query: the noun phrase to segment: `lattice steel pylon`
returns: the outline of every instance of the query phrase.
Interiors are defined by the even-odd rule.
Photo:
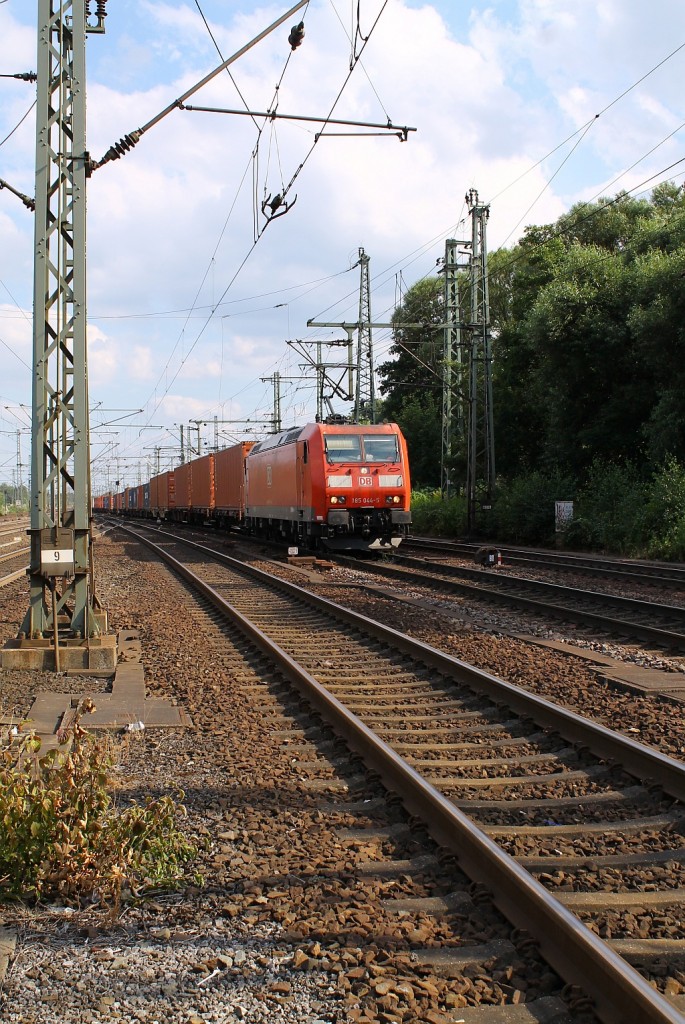
[[[468,532],[476,531],[480,513],[489,510],[494,496],[495,482],[495,461],[492,382],[492,360],[490,331],[486,231],[486,224],[489,214],[489,205],[479,204],[477,190],[470,189],[465,198],[472,217],[472,232],[470,262],[470,315],[467,334],[469,371],[467,472]]]
[[[441,462],[441,488],[443,496],[449,498],[453,490],[451,466],[455,443],[464,439],[465,422],[464,409],[466,396],[465,379],[465,362],[462,341],[462,320],[458,281],[458,273],[461,268],[458,264],[458,245],[467,243],[448,238],[445,243],[445,254],[443,263],[444,283],[443,305],[445,321],[443,327],[443,362]]]
[[[107,620],[95,597],[91,526],[90,459],[86,340],[86,180],[87,176],[85,48],[86,32],[104,32],[105,0],[97,0],[95,20],[90,22],[90,0],[38,0],[38,20],[33,375],[29,608],[18,639],[3,650],[3,667],[108,668],[116,659],[116,645],[106,632]]]
[[[359,248],[360,285],[359,298],[357,365],[354,412],[353,417],[355,423],[363,422],[367,417],[372,424],[376,422],[374,366],[372,331],[369,266],[369,257],[363,248]]]

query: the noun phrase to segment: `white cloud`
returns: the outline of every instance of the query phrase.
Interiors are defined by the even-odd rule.
[[[165,396],[162,401],[160,410],[163,415],[175,423],[189,423],[193,420],[204,418],[205,414],[205,408],[203,400],[178,394],[170,394]]]
[[[144,382],[152,381],[157,379],[159,375],[160,369],[156,354],[151,347],[142,345],[134,345],[132,350],[128,368],[128,372],[133,379]]]
[[[91,391],[112,383],[119,368],[114,348],[108,336],[99,328],[92,323],[88,325],[87,337],[88,347],[88,378]]]

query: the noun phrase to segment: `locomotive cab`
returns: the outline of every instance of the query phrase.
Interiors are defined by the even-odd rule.
[[[326,426],[321,429],[321,449],[324,462],[323,481],[327,531],[323,538],[323,545],[331,549],[352,548],[374,551],[391,550],[399,545],[403,537],[407,535],[410,523],[408,465],[404,439],[395,424],[386,424],[377,426]]]

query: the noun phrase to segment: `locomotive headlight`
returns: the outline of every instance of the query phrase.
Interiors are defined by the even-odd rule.
[[[344,496],[340,496],[338,499],[338,503],[343,504],[347,503],[346,502],[346,498]]]
[[[330,499],[331,504],[336,504],[338,503],[338,499],[337,496],[331,496]]]
[[[396,495],[393,498],[393,503],[397,504],[400,503],[400,496]]]

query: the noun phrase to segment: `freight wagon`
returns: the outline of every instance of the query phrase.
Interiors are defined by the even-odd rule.
[[[175,476],[174,471],[169,471],[152,478],[150,482],[150,513],[153,518],[164,520],[175,507]]]

